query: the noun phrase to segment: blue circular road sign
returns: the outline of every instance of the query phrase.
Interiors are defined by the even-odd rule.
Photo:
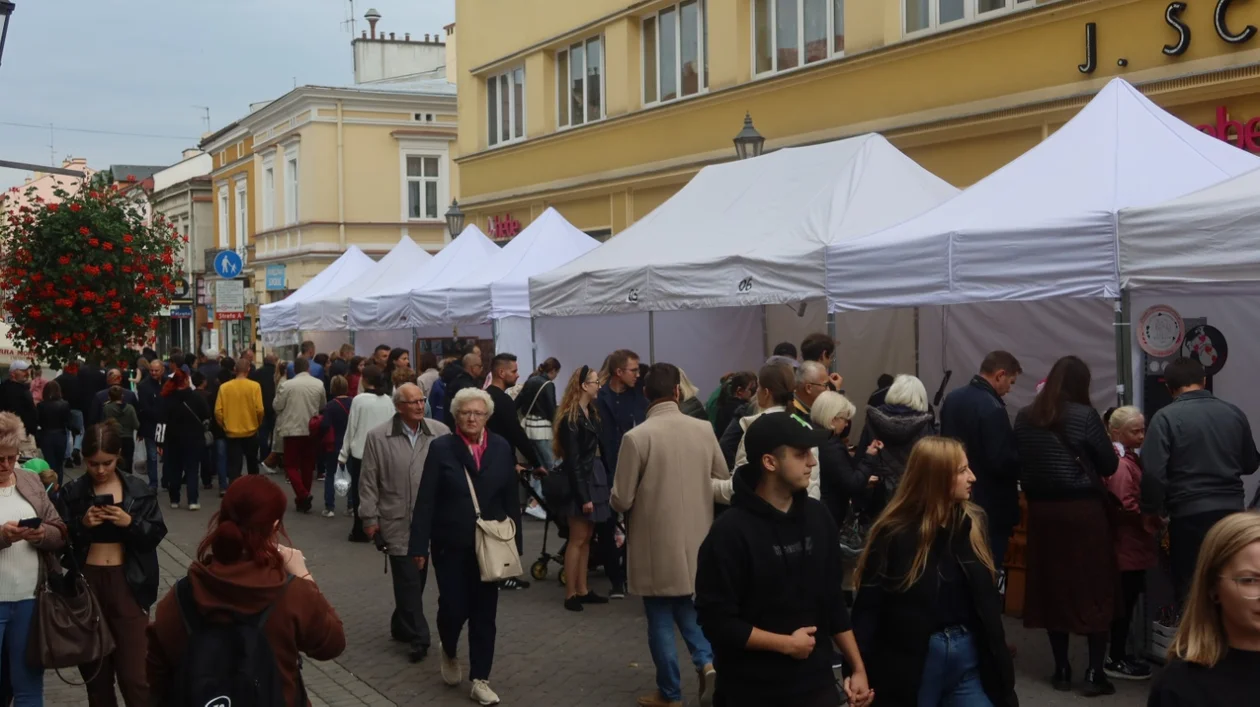
[[[242,274],[243,266],[243,262],[241,256],[233,250],[222,250],[214,257],[214,269],[217,275],[222,278],[229,279],[238,277]]]

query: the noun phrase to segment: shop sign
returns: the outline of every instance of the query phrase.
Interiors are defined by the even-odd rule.
[[[182,277],[177,277],[173,282],[175,288],[172,294],[172,299],[179,300],[189,299],[190,287],[188,280]]]
[[[244,320],[244,280],[220,280],[215,282],[215,320]]]
[[[282,291],[286,289],[286,264],[269,264],[266,269],[266,281],[265,289],[268,291]]]
[[[1217,106],[1214,123],[1195,126],[1197,129],[1206,134],[1232,144],[1242,149],[1254,152],[1260,152],[1260,115],[1244,122],[1231,120],[1226,106]]]
[[[180,306],[172,307],[170,311],[170,318],[175,319],[191,319],[193,316],[193,307],[186,305]]]
[[[1254,25],[1246,24],[1235,30],[1236,24],[1231,25],[1229,13],[1233,0],[1217,0],[1213,15],[1213,22],[1216,35],[1227,44],[1240,45],[1248,42],[1254,38],[1258,31]],[[1191,29],[1185,22],[1181,16],[1188,6],[1185,2],[1177,1],[1166,6],[1164,13],[1164,21],[1176,34],[1176,41],[1163,46],[1161,52],[1167,56],[1181,56],[1189,49],[1192,36]],[[1098,66],[1098,29],[1096,23],[1090,22],[1085,24],[1085,61],[1077,67],[1082,74],[1092,74]],[[1124,67],[1128,65],[1128,60],[1122,57],[1117,60],[1117,66]]]
[[[490,238],[497,240],[508,239],[518,235],[522,229],[522,224],[508,213],[500,217],[493,216],[489,219],[487,232]]]

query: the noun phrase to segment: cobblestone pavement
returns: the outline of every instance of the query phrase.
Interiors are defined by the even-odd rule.
[[[527,590],[501,593],[498,615],[498,634],[492,684],[506,705],[549,707],[633,707],[637,695],[651,691],[655,684],[640,601],[631,598],[575,614],[562,609],[563,592],[555,579],[558,567],[552,564],[549,578]],[[303,672],[313,706],[339,707],[355,705],[468,705],[468,685],[450,689],[441,682],[436,654],[436,584],[431,576],[423,601],[435,640],[430,656],[418,665],[409,662],[403,645],[390,641],[388,625],[393,606],[390,579],[383,574],[384,560],[370,545],[347,543],[350,520],[343,515],[344,499],[339,498],[337,518],[288,513],[285,522],[293,543],[305,553],[310,570],[344,623],[349,645],[343,655],[330,662],[307,661]],[[1023,707],[1052,707],[1089,704],[1104,707],[1137,707],[1145,704],[1148,683],[1120,683],[1117,696],[1087,700],[1072,693],[1055,693],[1046,682],[1051,663],[1044,634],[1028,631],[1009,620],[1008,637],[1017,647],[1018,690]],[[162,503],[170,533],[159,552],[163,592],[183,573],[219,501],[216,490],[202,494],[202,511],[170,510],[164,499]],[[83,688],[64,686],[51,672],[46,679],[48,705],[87,705]],[[542,523],[528,520],[525,527],[526,565],[536,559],[542,543]],[[697,704],[695,675],[689,674],[686,648],[678,644],[688,707]],[[1074,639],[1073,661],[1078,675],[1085,671],[1084,639]],[[595,574],[590,583],[595,591],[607,593],[607,581]],[[553,552],[560,546],[553,529],[547,548]],[[465,638],[458,649],[467,673]],[[322,498],[322,484],[316,484],[316,498]],[[283,485],[282,476],[268,477]]]

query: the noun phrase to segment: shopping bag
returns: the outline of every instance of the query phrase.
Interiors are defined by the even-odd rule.
[[[337,495],[343,497],[347,496],[351,483],[351,478],[344,464],[339,464],[335,473],[334,480],[334,488]]]

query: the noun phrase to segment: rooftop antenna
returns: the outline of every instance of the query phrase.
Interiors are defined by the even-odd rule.
[[[357,21],[355,11],[355,4],[354,0],[348,0],[349,4],[349,13],[348,18],[341,23],[341,26],[348,29],[352,37],[355,37],[357,33]]]
[[[55,166],[55,132],[53,123],[49,123],[50,138],[50,142],[48,146],[50,151],[50,159],[49,163],[51,166]]]
[[[208,106],[193,105],[192,107],[198,109],[205,114],[201,117],[205,122],[205,128],[207,133],[211,131],[211,124],[210,107]]]

